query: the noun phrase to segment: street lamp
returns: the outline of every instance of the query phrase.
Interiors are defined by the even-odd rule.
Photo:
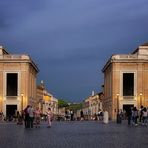
[[[119,112],[119,94],[116,94],[117,100],[117,115],[116,113],[117,116],[116,117],[117,123],[121,123],[121,120]]]
[[[119,112],[119,94],[118,93],[116,94],[117,98],[117,115]]]
[[[140,108],[142,105],[142,95],[144,94],[140,93],[139,96],[140,94]]]
[[[23,112],[23,99],[24,95],[25,94],[21,93],[21,109]]]

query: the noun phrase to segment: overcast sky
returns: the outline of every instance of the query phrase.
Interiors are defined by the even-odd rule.
[[[101,86],[103,83],[103,74],[101,70],[110,56],[113,54],[130,53],[140,45],[148,41],[148,0],[73,0],[0,0],[0,45],[3,45],[10,53],[14,53],[23,54],[21,53],[29,54],[38,66],[40,70],[37,81],[38,83],[43,80],[48,91],[56,97],[69,100],[76,102],[82,101],[85,98],[90,95],[92,90],[101,91]]]

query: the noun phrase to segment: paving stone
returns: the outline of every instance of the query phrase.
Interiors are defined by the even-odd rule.
[[[51,128],[47,128],[47,125],[44,123],[42,123],[40,128],[36,129],[37,128],[31,129],[26,129],[22,126],[17,125],[13,123],[0,123],[0,148],[147,148],[148,146],[148,127],[140,126],[134,127],[130,126],[132,127],[127,126],[127,123],[117,124],[112,122],[108,124],[104,124],[96,122],[91,121],[74,122],[76,121],[72,122],[54,122]]]

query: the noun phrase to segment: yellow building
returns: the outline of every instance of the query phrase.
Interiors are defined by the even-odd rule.
[[[38,68],[37,67],[30,57],[27,55],[23,55],[9,54],[1,45],[0,48],[0,83],[1,81],[0,90],[0,109],[4,114],[6,116],[12,116],[14,115],[16,111],[22,111],[28,104],[35,105],[36,103],[36,77],[38,72]]]
[[[44,97],[43,99],[44,95],[44,92],[45,88],[43,82],[42,80],[41,82],[38,86],[37,84],[36,94],[37,92],[36,97],[38,104],[39,105],[37,105],[42,112],[43,112],[43,111]]]
[[[96,114],[98,114],[99,111],[102,110],[102,97],[103,93],[102,92],[100,93],[96,93],[95,95],[94,91],[92,91],[92,95],[85,99],[83,103],[83,111],[84,115],[88,115],[92,117]]]
[[[102,71],[103,71],[104,75],[104,94],[103,105],[103,109],[108,111],[111,119],[115,119],[116,117],[117,111],[124,110],[126,110],[131,107],[134,106],[138,108],[142,105],[148,107],[148,43],[147,43],[140,46],[133,52],[129,54],[120,54],[111,56],[111,57],[107,62]]]
[[[56,115],[58,114],[58,101],[53,95],[49,93],[45,90],[44,93],[43,100],[44,98],[43,112],[45,115],[46,113],[48,108],[50,107],[53,114]]]
[[[46,114],[47,111],[49,107],[50,107],[53,114],[58,114],[58,100],[51,94],[46,90],[44,84],[42,80],[41,83],[41,84],[37,86],[37,99],[38,105],[43,114]]]

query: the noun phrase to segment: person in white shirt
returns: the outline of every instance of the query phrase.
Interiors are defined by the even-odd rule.
[[[28,109],[29,117],[29,128],[33,128],[33,124],[34,116],[34,110],[32,106],[31,105]]]
[[[52,115],[51,108],[48,108],[47,113],[46,111],[47,115],[48,124],[48,128],[52,127],[51,126],[52,119]]]
[[[148,113],[145,107],[143,110],[143,124],[146,125],[147,125],[147,121]]]

